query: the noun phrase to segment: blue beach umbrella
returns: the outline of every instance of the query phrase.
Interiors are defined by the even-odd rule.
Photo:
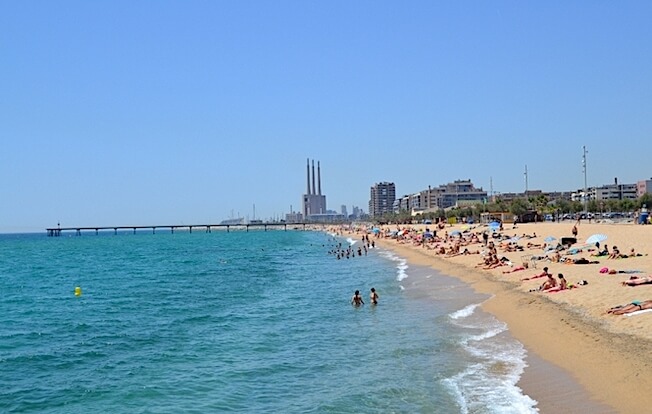
[[[373,227],[372,232],[376,234],[380,232],[380,229],[378,228],[374,228]]]
[[[496,221],[489,223],[489,225],[490,229],[494,231],[499,229],[500,227],[500,223]]]
[[[462,233],[458,230],[454,230],[452,231],[451,231],[450,235],[453,236],[459,235]]]
[[[552,236],[549,236],[544,239],[544,241],[547,243],[549,243],[556,240],[558,239]]]
[[[425,232],[423,236],[425,238],[432,238],[433,236],[433,234],[429,232]]]

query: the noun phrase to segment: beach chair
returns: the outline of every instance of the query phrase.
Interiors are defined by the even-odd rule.
[[[536,257],[530,254],[526,255],[524,255],[520,257],[524,267],[527,264],[528,267],[536,269],[537,267],[537,263]]]

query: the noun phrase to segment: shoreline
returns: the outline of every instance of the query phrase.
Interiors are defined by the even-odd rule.
[[[418,245],[400,243],[393,239],[371,237],[377,244],[402,256],[411,264],[428,266],[445,275],[454,277],[468,284],[477,292],[492,295],[481,307],[507,324],[511,335],[522,343],[529,352],[569,374],[589,395],[591,400],[602,407],[609,406],[616,412],[646,412],[652,403],[652,395],[641,390],[652,389],[652,380],[647,374],[652,364],[650,353],[652,349],[652,314],[629,318],[603,314],[607,308],[633,300],[632,296],[645,300],[652,297],[652,285],[626,289],[617,282],[623,278],[608,280],[597,272],[595,267],[604,264],[580,265],[549,264],[552,273],[559,271],[577,273],[577,277],[589,280],[588,286],[555,295],[528,291],[532,283],[520,281],[521,277],[532,275],[532,270],[506,275],[500,270],[482,270],[473,268],[481,256],[475,255],[444,258]],[[630,239],[635,242],[637,251],[652,250],[652,226],[623,225],[582,224],[582,231],[588,233],[595,230],[614,235],[613,239],[625,247]],[[532,380],[533,369],[526,372],[519,383],[527,394],[536,396],[541,412],[559,412],[559,395],[536,389],[542,378]],[[531,226],[524,224],[517,229],[504,233],[537,231],[539,240],[552,229],[570,231],[570,224],[539,223]],[[608,264],[633,264],[652,274],[652,261],[646,256]],[[506,254],[513,262],[518,262],[518,255],[532,253],[528,250],[515,254]],[[353,231],[348,234],[354,238],[359,237],[361,233]],[[447,226],[446,230],[451,231],[457,228]],[[597,412],[613,412],[606,409]],[[636,232],[642,237],[633,237]],[[570,394],[567,401],[573,401]]]

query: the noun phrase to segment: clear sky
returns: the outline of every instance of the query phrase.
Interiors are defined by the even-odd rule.
[[[301,195],[306,191],[306,158],[321,161],[322,190],[331,209],[355,205],[367,210],[370,186],[379,181],[394,181],[399,196],[460,179],[471,179],[476,185],[499,192],[519,192],[525,189],[524,171],[527,164],[529,189],[570,191],[583,187],[582,146],[587,145],[588,186],[618,182],[629,183],[652,177],[652,23],[652,1],[548,1],[544,2],[488,1],[449,2],[431,1],[111,1],[5,1],[0,4],[0,232],[39,231],[51,226],[188,224],[214,222],[237,215],[261,218],[279,217],[291,209],[300,210]]]

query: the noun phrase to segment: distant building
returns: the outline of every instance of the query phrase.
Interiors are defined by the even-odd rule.
[[[347,206],[345,205],[341,205],[341,213],[343,216],[348,217],[347,208]]]
[[[643,195],[647,193],[652,193],[652,177],[650,180],[646,180],[638,181],[637,184],[637,197],[641,197]]]
[[[487,199],[487,192],[480,188],[476,188],[470,180],[455,180],[454,182],[439,186],[439,187],[431,191],[431,198],[434,192],[434,202],[439,209],[444,209],[462,204],[481,203],[485,202]]]
[[[307,192],[303,195],[302,202],[302,214],[306,221],[311,221],[313,216],[327,213],[326,204],[326,199],[325,195],[322,195],[321,188],[320,169],[319,160],[317,164],[317,185],[315,185],[315,170],[314,159],[312,162],[312,181],[311,178],[310,160],[307,161]]]
[[[237,217],[239,218],[234,218],[226,219],[221,221],[220,224],[225,225],[242,225],[246,224],[246,219],[242,217]]]
[[[303,215],[299,212],[294,212],[293,210],[293,212],[286,214],[285,219],[286,223],[299,223],[303,222]]]
[[[457,180],[453,182],[433,188],[429,186],[428,189],[412,194],[403,196],[394,203],[394,212],[407,211],[413,214],[420,212],[432,211],[442,209],[458,206],[482,203],[487,201],[487,192],[480,188],[476,188],[470,180]]]
[[[369,213],[372,218],[381,216],[386,213],[393,211],[394,202],[396,198],[395,191],[395,184],[388,182],[381,182],[373,185],[370,190]]]
[[[614,200],[635,199],[638,197],[637,192],[637,184],[618,184],[618,179],[614,178],[614,184],[600,186],[594,189],[594,199],[598,201],[609,200]]]
[[[321,214],[314,214],[310,216],[310,222],[315,223],[339,223],[343,222],[347,220],[346,216],[338,213],[332,212]]]
[[[633,200],[639,198],[639,188],[640,182],[636,184],[618,184],[618,181],[616,177],[613,184],[604,185],[599,187],[588,188],[585,195],[584,189],[571,193],[571,200],[583,202],[586,198],[587,201],[592,200],[600,201],[613,200],[620,200],[629,199]]]

